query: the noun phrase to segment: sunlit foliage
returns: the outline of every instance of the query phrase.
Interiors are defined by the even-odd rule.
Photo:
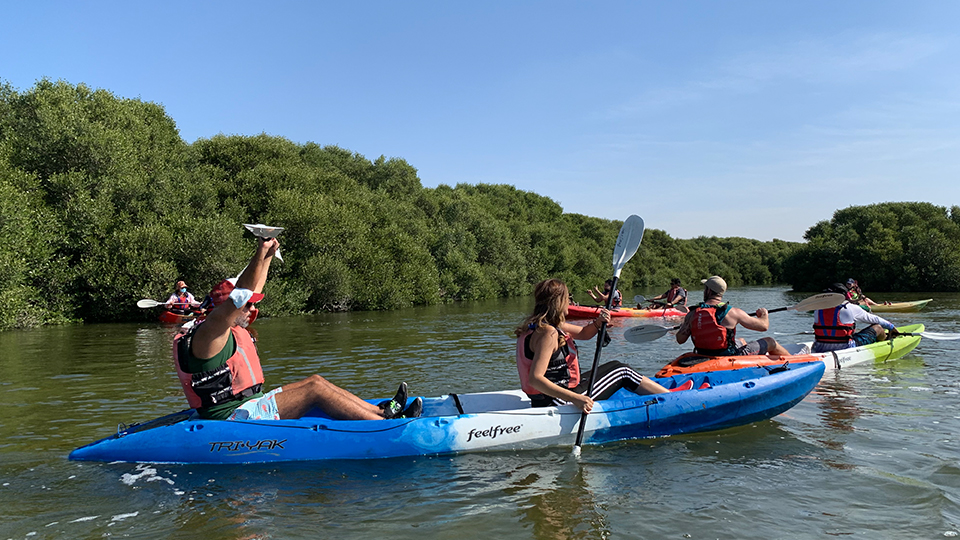
[[[566,212],[552,199],[506,185],[421,186],[416,169],[402,159],[380,157],[372,161],[340,147],[298,144],[276,136],[216,136],[186,145],[162,106],[60,81],[43,80],[24,93],[0,84],[0,295],[0,328],[23,327],[74,320],[99,321],[137,320],[157,316],[134,306],[139,298],[165,299],[176,280],[184,278],[199,297],[222,278],[238,275],[252,251],[253,239],[239,224],[260,222],[287,228],[281,238],[284,262],[274,264],[262,312],[274,315],[321,311],[390,309],[441,302],[527,295],[535,282],[551,276],[566,280],[577,295],[611,276],[611,253],[621,223]],[[648,229],[638,255],[624,268],[621,288],[665,287],[676,276],[688,284],[717,272],[732,285],[782,283],[783,260],[800,244],[728,238],[674,239],[661,230]],[[934,251],[954,240],[946,233],[921,245],[916,241],[902,248],[905,252]],[[878,250],[884,245],[886,227],[874,232]]]
[[[960,207],[954,206],[949,209],[924,202],[899,202],[850,207],[836,212],[831,220],[819,222],[805,233],[806,243],[785,261],[784,279],[797,291],[817,291],[832,283],[854,277],[864,291],[960,291]]]

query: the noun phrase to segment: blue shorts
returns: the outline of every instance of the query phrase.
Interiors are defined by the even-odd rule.
[[[856,346],[862,346],[874,343],[877,341],[877,335],[871,327],[868,327],[854,334],[851,339],[855,342]]]
[[[264,395],[263,397],[246,401],[231,413],[227,420],[279,420],[280,418],[275,396],[282,391],[282,387],[278,387]]]

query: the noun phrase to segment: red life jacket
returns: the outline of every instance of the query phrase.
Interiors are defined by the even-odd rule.
[[[559,386],[569,389],[575,388],[580,383],[580,371],[578,361],[576,345],[572,339],[560,329],[556,328],[559,333],[565,338],[565,345],[559,348],[549,362],[545,375],[547,379]],[[534,330],[528,330],[517,338],[516,358],[518,371],[521,382],[521,388],[527,395],[537,395],[542,393],[530,385],[529,378],[530,369],[533,359],[533,352],[529,345],[529,340]]]
[[[828,343],[846,343],[850,341],[855,331],[855,323],[849,324],[841,324],[839,319],[840,311],[848,304],[844,303],[837,307],[816,311],[815,316],[816,321],[813,326],[816,341]]]
[[[244,399],[260,392],[264,379],[256,347],[248,331],[235,327],[231,328],[236,346],[235,352],[224,364],[213,370],[199,373],[190,373],[185,370],[185,363],[189,353],[189,349],[194,333],[201,325],[198,324],[185,334],[179,334],[174,338],[173,357],[177,373],[189,405],[194,408],[204,408],[230,401]]]
[[[728,329],[720,323],[732,307],[727,303],[722,303],[715,306],[700,302],[693,310],[694,316],[690,325],[690,331],[696,353],[708,356],[722,356],[736,354],[735,329]]]

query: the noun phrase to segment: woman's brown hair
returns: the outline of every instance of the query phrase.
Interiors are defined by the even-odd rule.
[[[569,295],[568,289],[564,282],[558,279],[547,279],[537,284],[534,289],[535,306],[532,314],[524,319],[520,325],[516,328],[515,333],[518,337],[530,329],[535,330],[543,325],[558,326],[565,321],[563,310],[564,301],[568,299]],[[560,332],[560,346],[564,344],[563,334]]]

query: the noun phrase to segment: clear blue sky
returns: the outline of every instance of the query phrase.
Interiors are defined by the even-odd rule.
[[[504,183],[551,197],[568,211],[617,220],[639,213],[648,225],[678,238],[712,235],[800,241],[807,228],[847,206],[888,201],[928,201],[941,206],[960,204],[960,2],[815,1],[645,2],[492,1],[226,2],[58,2],[37,0],[0,2],[0,79],[23,91],[43,77],[107,89],[117,95],[162,104],[188,142],[218,134],[266,134],[342,147],[370,158],[401,157],[418,169],[422,184]]]

